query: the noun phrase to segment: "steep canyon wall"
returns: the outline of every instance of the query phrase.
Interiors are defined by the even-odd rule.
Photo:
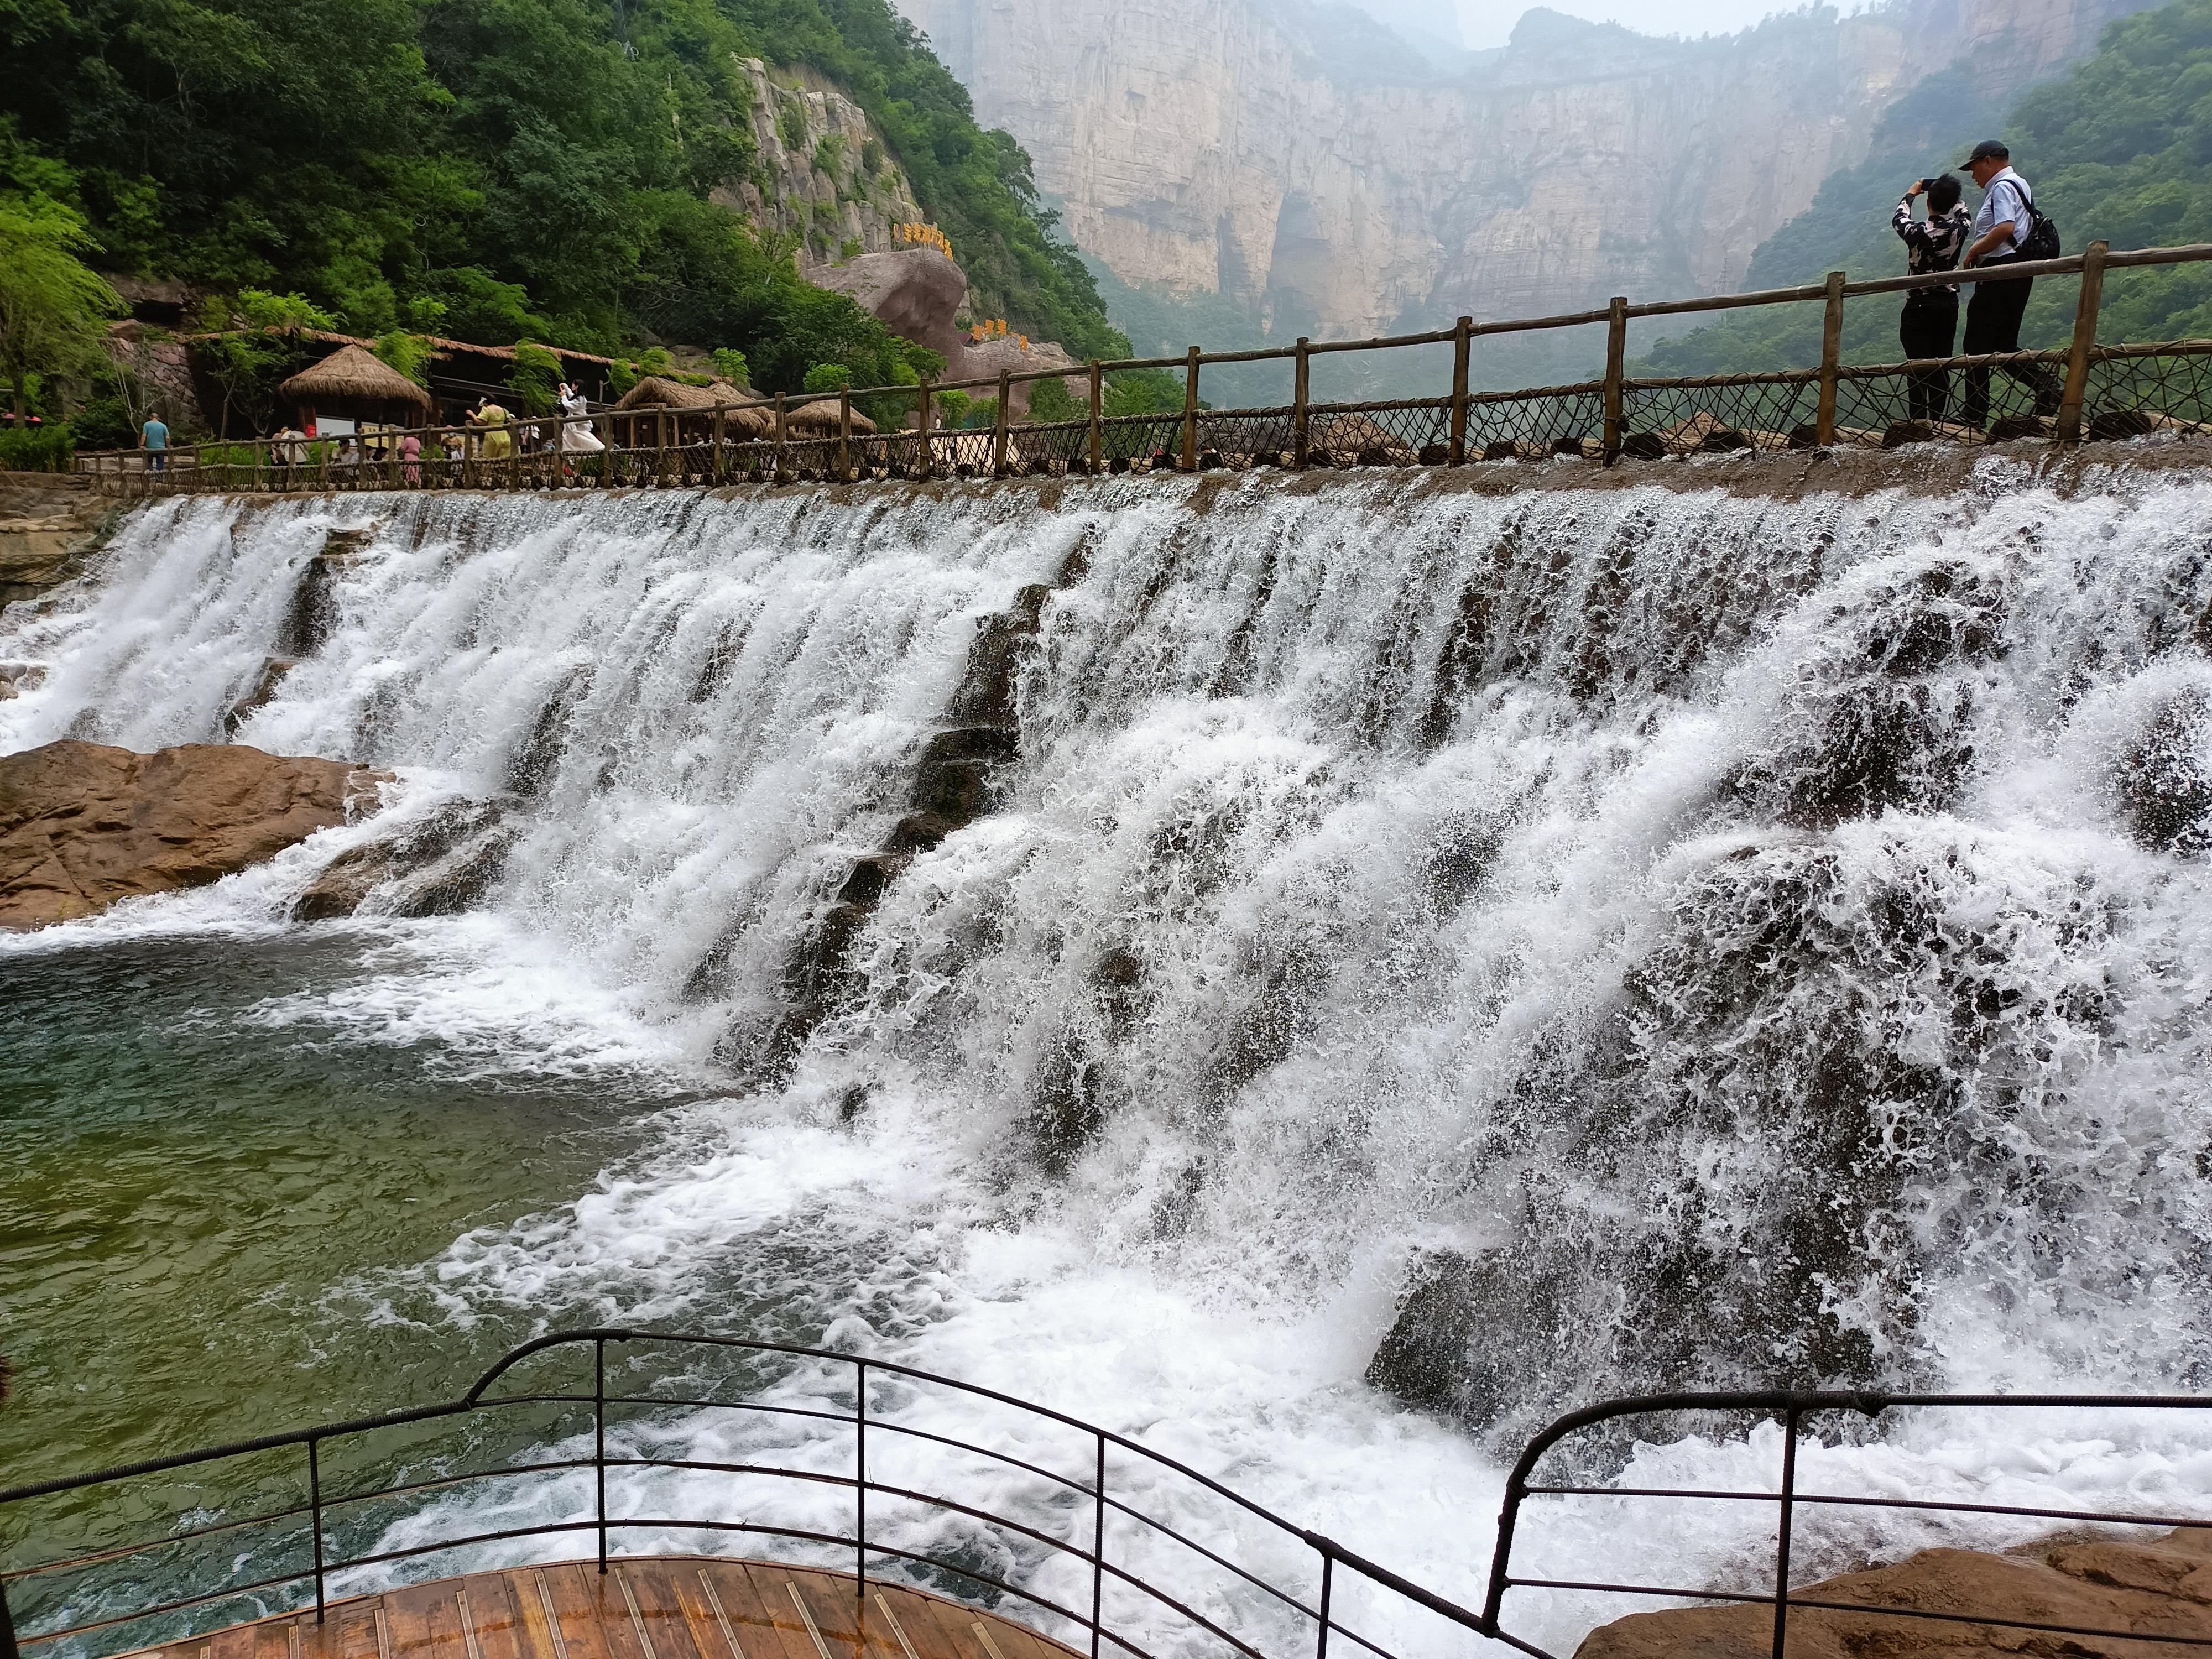
[[[1118,0],[1110,6],[1040,0],[899,0],[974,94],[980,119],[1011,131],[1033,155],[1041,188],[1064,204],[1067,231],[1124,281],[1243,300],[1275,334],[1356,335],[1400,320],[1538,313],[1626,291],[1644,296],[1725,290],[1741,279],[1758,242],[1809,204],[1823,178],[1862,159],[1883,108],[1924,76],[1971,57],[1984,73],[2026,82],[2087,52],[2104,24],[2142,0],[1912,0],[1845,19],[1824,8],[1789,15],[1738,35],[1693,41],[1654,40],[1536,10],[1504,50],[1457,58],[1416,49],[1351,11],[1243,0]]]

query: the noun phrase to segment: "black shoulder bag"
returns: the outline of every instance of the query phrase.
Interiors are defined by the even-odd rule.
[[[2045,260],[2062,257],[2062,245],[2059,232],[2054,222],[2039,210],[2025,184],[2016,185],[2026,204],[2030,222],[2027,235],[2018,246],[2014,257],[2021,260]]]

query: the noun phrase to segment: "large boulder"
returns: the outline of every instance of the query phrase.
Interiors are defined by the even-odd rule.
[[[1014,337],[996,337],[972,343],[962,335],[957,349],[951,356],[944,377],[949,383],[994,376],[1003,371],[1016,374],[1061,368],[1071,371],[1062,382],[1072,397],[1088,404],[1088,368],[1055,342],[1031,340],[1025,343]],[[1031,395],[1038,382],[1026,381],[1009,386],[1009,419],[1027,418]],[[987,389],[979,389],[971,395],[988,398],[996,394]]]
[[[2212,1534],[2190,1528],[2142,1541],[2113,1539],[2051,1542],[2004,1556],[1946,1547],[1924,1551],[1895,1565],[1847,1574],[1792,1591],[1799,1598],[1974,1618],[1982,1616],[2081,1630],[2106,1630],[2212,1641]],[[2004,1626],[1883,1613],[1802,1609],[1790,1614],[1786,1651],[1796,1659],[1970,1659],[1970,1656],[2067,1656],[2070,1659],[2120,1659],[2152,1651],[2145,1643],[2078,1635],[2038,1634]],[[1581,1659],[1768,1659],[1774,1616],[1769,1605],[1737,1604],[1634,1613],[1591,1632],[1577,1652]]]
[[[64,740],[0,758],[0,929],[24,931],[95,914],[122,898],[200,886],[266,860],[313,834],[375,810],[380,775],[343,761],[273,756],[246,746],[189,744],[147,754],[74,740]]]
[[[954,324],[968,292],[965,275],[956,262],[933,247],[917,246],[862,254],[842,264],[814,267],[805,270],[805,279],[815,286],[845,294],[883,322],[893,333],[945,356],[949,362],[958,363],[968,338]]]

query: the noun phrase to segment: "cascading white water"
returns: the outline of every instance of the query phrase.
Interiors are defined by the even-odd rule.
[[[2212,1232],[2212,486],[2182,475],[2103,475],[2060,493],[1994,462],[1965,491],[1771,498],[1695,486],[1489,494],[1431,478],[1110,483],[906,495],[163,503],[135,515],[94,580],[0,633],[0,657],[45,665],[45,679],[0,708],[0,752],[71,734],[134,746],[213,740],[279,647],[304,568],[333,528],[368,532],[335,578],[336,622],[236,736],[273,751],[352,756],[401,771],[400,817],[459,795],[507,798],[521,839],[483,904],[703,1073],[749,1080],[566,1211],[465,1237],[411,1282],[354,1288],[441,1317],[580,1291],[612,1314],[713,1321],[767,1281],[734,1256],[805,1232],[847,1277],[811,1287],[816,1329],[1133,1429],[1449,1595],[1476,1595],[1497,1490],[1486,1456],[1571,1401],[1692,1382],[1909,1380],[1935,1386],[2192,1386],[2212,1347],[2198,1303]],[[753,1064],[854,866],[894,840],[933,733],[951,723],[977,641],[1036,583],[1051,586],[1017,678],[1018,753],[992,771],[983,811],[894,871],[787,1065]],[[1832,1482],[2207,1498],[2212,1430],[2115,1418],[2094,1443],[1990,1423],[1830,1453]],[[1759,1529],[1748,1517],[1632,1539],[1577,1510],[1556,1545],[1656,1559],[1654,1575],[1727,1577]],[[208,895],[131,908],[89,931],[169,915],[280,917],[324,854],[380,827],[331,834]],[[1772,1459],[1758,1438],[1645,1452],[1654,1468]],[[1613,1611],[1559,1602],[1531,1633],[1557,1642]],[[1839,1521],[1826,1536],[1839,1559],[1869,1541]]]

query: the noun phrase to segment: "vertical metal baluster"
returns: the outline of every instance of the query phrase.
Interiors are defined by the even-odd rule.
[[[595,1468],[597,1494],[598,1542],[598,1568],[602,1576],[608,1571],[605,1413],[605,1338],[595,1339]]]
[[[867,1419],[866,1407],[866,1368],[865,1359],[856,1361],[856,1500],[857,1504],[856,1544],[858,1595],[864,1600],[866,1589],[866,1561],[867,1466],[866,1455]]]
[[[1097,1435],[1096,1478],[1094,1490],[1094,1546],[1092,1554],[1094,1571],[1093,1604],[1091,1621],[1091,1659],[1099,1659],[1103,1608],[1103,1549],[1106,1510],[1106,1443],[1103,1431]]]
[[[1774,1619],[1771,1659],[1784,1659],[1787,1623],[1789,1581],[1794,1507],[1794,1478],[1800,1409],[1792,1406],[1786,1413],[1780,1500]]]
[[[319,1625],[325,1622],[326,1606],[324,1531],[319,1483],[319,1441],[310,1437],[307,1445],[316,1609],[316,1621]]]
[[[1326,1659],[1332,1601],[1334,1556],[1324,1549],[1322,1553],[1323,1568],[1318,1612],[1318,1631],[1316,1659]]]

